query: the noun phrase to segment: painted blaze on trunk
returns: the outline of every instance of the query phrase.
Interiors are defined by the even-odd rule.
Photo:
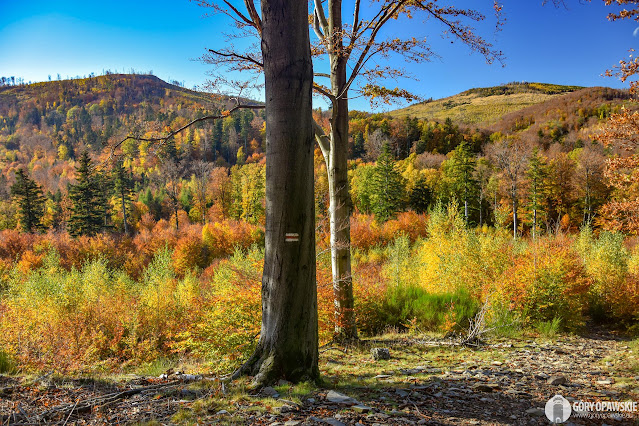
[[[318,358],[318,336],[315,255],[313,140],[312,115],[312,67],[307,20],[307,3],[293,0],[265,0],[261,2],[263,23],[262,48],[264,63],[266,106],[266,214],[265,257],[262,285],[262,319],[261,336],[254,354],[236,373],[236,377],[242,374],[255,375],[254,385],[264,385],[282,378],[293,382],[319,379]]]

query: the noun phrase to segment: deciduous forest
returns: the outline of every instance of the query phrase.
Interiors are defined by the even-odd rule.
[[[251,389],[247,380],[231,388],[226,376],[241,367],[260,346],[267,209],[267,113],[262,102],[191,90],[147,73],[104,74],[27,84],[19,76],[0,77],[0,398],[22,391],[37,394],[36,387],[62,387],[65,380],[135,375],[141,394],[170,399],[165,408],[147,408],[143,416],[127,404],[124,419],[105,408],[97,422],[150,421],[157,417],[180,423],[268,424],[288,420],[361,422],[461,424],[468,420],[513,422],[503,413],[474,413],[456,423],[442,410],[461,393],[506,395],[502,405],[521,409],[522,424],[545,420],[542,406],[567,379],[576,389],[596,382],[599,397],[635,398],[639,323],[639,226],[638,109],[634,85],[627,90],[514,81],[493,87],[473,88],[449,98],[423,101],[385,114],[348,110],[346,128],[349,230],[350,274],[354,303],[347,314],[354,319],[355,339],[342,340],[344,309],[335,290],[331,205],[331,162],[320,142],[313,147],[317,314],[321,380],[312,384],[281,380],[271,387]],[[101,406],[64,394],[65,405],[49,411],[41,407],[36,421],[84,421],[76,405],[95,414]],[[0,424],[32,421],[7,397],[0,405]],[[336,107],[312,110],[312,118],[321,129],[332,129]],[[101,385],[104,401],[124,399],[116,385]],[[356,394],[364,403],[338,401],[331,388]],[[631,76],[637,61],[631,59],[609,74]],[[370,347],[391,347],[388,362],[369,355]],[[583,384],[569,375],[570,367],[593,370]],[[611,346],[599,343],[592,333],[613,336]],[[454,390],[448,380],[471,380]],[[585,353],[578,368],[567,359]],[[334,407],[362,407],[335,415]],[[371,97],[387,96],[371,86]],[[548,368],[544,356],[558,361]],[[509,375],[522,375],[514,385]],[[141,405],[154,402],[143,395]],[[33,383],[17,382],[24,375]]]
[[[131,351],[130,344],[146,346],[130,363],[170,353],[175,349],[201,351],[200,344],[209,339],[246,339],[246,346],[225,343],[220,346],[234,348],[220,368],[238,357],[237,348],[249,348],[259,322],[259,309],[252,309],[252,319],[225,314],[224,310],[238,307],[218,303],[222,289],[213,284],[221,273],[228,294],[247,293],[246,301],[259,301],[258,267],[264,235],[264,111],[242,110],[221,120],[194,127],[161,145],[127,140],[116,163],[112,163],[109,139],[130,129],[176,128],[196,118],[225,110],[225,101],[173,86],[149,75],[107,75],[85,79],[1,88],[2,107],[2,244],[5,344],[11,345],[12,329],[28,318],[48,328],[66,326],[35,314],[43,308],[69,310],[70,292],[80,292],[70,300],[83,311],[77,321],[98,321],[99,315],[87,307],[93,297],[103,307],[114,305],[101,300],[116,286],[125,286],[114,297],[132,296],[130,302],[115,305],[119,326],[84,327],[74,346],[54,341],[65,332],[20,334],[20,359],[29,365],[54,364],[59,368],[83,368],[81,360],[110,362]],[[462,325],[487,296],[511,300],[498,315],[517,315],[524,324],[560,319],[563,327],[577,327],[593,316],[632,327],[638,303],[625,296],[615,302],[610,293],[620,285],[635,288],[637,255],[633,236],[637,230],[613,204],[633,195],[634,186],[618,187],[608,171],[617,149],[596,139],[610,115],[633,106],[629,92],[603,88],[570,88],[562,95],[508,114],[486,126],[464,127],[453,122],[355,112],[350,113],[349,176],[354,212],[351,222],[359,330],[367,336],[390,326],[404,328],[417,317],[416,328],[449,331]],[[321,154],[317,149],[315,165],[319,288],[330,284],[324,251],[327,247],[327,177]],[[177,332],[180,310],[199,319],[185,322],[203,328],[213,311],[212,302],[237,333],[215,333],[210,323],[204,341],[187,331]],[[404,308],[398,294],[411,290],[446,301],[436,309]],[[537,305],[557,285],[569,300],[575,291],[586,299],[567,310],[564,302]],[[76,275],[99,270],[105,276],[100,289],[76,287]],[[140,325],[123,319],[146,309],[162,313],[158,330],[140,316]],[[322,335],[327,342],[331,335],[330,294],[325,292]],[[539,84],[510,84],[492,91],[543,91],[553,87]],[[380,293],[387,297],[374,303],[400,303],[396,315],[365,303]],[[526,264],[532,250],[548,255],[550,247],[564,254]],[[395,269],[408,259],[420,259],[404,265],[420,278],[410,279]],[[615,272],[587,267],[592,255]],[[482,280],[469,279],[474,257],[478,273],[490,271]],[[228,269],[248,269],[231,285]],[[394,269],[403,284],[390,286],[388,273]],[[31,298],[33,313],[25,316],[23,297]],[[160,294],[164,307],[160,310],[151,299]],[[23,341],[31,336],[37,357]],[[111,343],[108,351],[99,350],[102,338]],[[458,300],[460,311],[450,310],[450,300]],[[326,113],[315,111],[316,121],[326,120]],[[173,277],[153,283],[152,276]],[[457,274],[454,285],[446,271]],[[244,265],[248,252],[254,263]],[[481,96],[493,96],[487,88]]]

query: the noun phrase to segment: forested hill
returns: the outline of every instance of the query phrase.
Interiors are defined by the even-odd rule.
[[[547,149],[551,144],[559,142],[569,145],[579,140],[585,141],[591,138],[593,133],[599,128],[601,121],[609,117],[611,113],[618,112],[622,106],[632,109],[636,108],[635,103],[630,103],[631,97],[630,92],[611,88],[593,87],[578,90],[554,97],[543,102],[523,108],[501,116],[497,121],[492,124],[483,126],[489,131],[504,134],[518,133],[521,137],[540,144],[543,149]]]
[[[176,129],[195,118],[229,109],[231,100],[167,83],[152,75],[110,74],[90,78],[21,85],[0,85],[0,186],[6,187],[12,183],[16,169],[26,166],[29,173],[46,192],[66,192],[68,183],[73,182],[76,158],[86,149],[95,159],[106,154],[111,146],[133,131],[143,136],[156,135],[170,129]],[[406,158],[411,152],[447,154],[463,140],[469,140],[475,153],[496,136],[519,133],[545,148],[556,143],[564,144],[568,150],[589,139],[588,132],[630,98],[627,92],[613,89],[526,83],[468,90],[453,97],[421,104],[387,114],[351,113],[351,159],[376,160],[385,140],[392,148],[396,159]],[[237,111],[223,120],[206,122],[178,135],[163,148],[165,155],[189,162],[200,160],[223,167],[262,161],[264,150],[264,128],[263,111]],[[159,162],[153,146],[130,141],[123,146],[127,166],[138,179],[141,187],[146,187],[148,178],[156,174]],[[316,113],[316,119],[325,126],[329,126],[327,113]]]
[[[168,95],[165,90],[173,90],[174,94],[202,104],[211,103],[212,99],[209,95],[187,89],[178,85],[168,83],[153,75],[135,74],[108,74],[101,76],[77,79],[52,81],[21,85],[8,85],[0,86],[0,96],[3,108],[12,101],[27,102],[33,99],[38,104],[45,103],[63,105],[67,104],[78,105],[89,104],[103,100],[113,99],[117,101],[120,106],[133,104],[145,101],[150,102],[158,102],[162,98]]]
[[[95,158],[133,130],[147,136],[179,127],[196,118],[228,109],[233,103],[227,98],[195,91],[167,83],[152,75],[111,74],[90,78],[45,82],[26,85],[0,85],[0,170],[4,179],[12,180],[14,170],[26,164],[38,183],[51,192],[65,189],[73,170],[73,160],[86,149]],[[243,111],[221,122],[208,122],[185,132],[169,144],[169,149],[175,148],[173,154],[225,164],[235,163],[238,149],[242,146],[252,154],[261,152],[261,134],[263,123],[260,111]],[[151,158],[146,158],[150,147],[143,144],[125,146],[133,167],[145,168],[154,164]]]
[[[601,102],[609,101],[611,97],[628,97],[627,92],[619,90],[598,88],[586,88],[578,86],[569,86],[541,83],[510,83],[499,86],[483,88],[473,88],[453,96],[437,100],[429,100],[394,111],[389,114],[395,117],[404,117],[409,116],[429,120],[443,121],[447,118],[451,118],[456,124],[481,128],[495,124],[506,114],[513,113],[525,108],[546,103],[552,104],[553,100],[560,98],[572,93],[603,95],[601,90],[608,90],[601,100]]]

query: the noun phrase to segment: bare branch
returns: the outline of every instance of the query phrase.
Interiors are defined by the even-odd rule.
[[[383,41],[378,40],[382,28],[392,19],[397,19],[401,14],[411,19],[416,12],[423,12],[428,17],[433,17],[444,26],[444,33],[461,41],[473,51],[480,53],[489,64],[495,61],[503,62],[503,53],[493,49],[493,45],[477,35],[474,27],[462,24],[462,18],[476,22],[481,22],[487,17],[476,10],[459,8],[452,6],[439,6],[438,2],[430,2],[418,0],[386,0],[370,20],[360,21],[357,2],[353,26],[350,33],[350,46],[345,50],[349,55],[353,51],[358,50],[358,56],[351,70],[350,75],[337,97],[343,97],[352,86],[359,75],[365,72],[366,65],[372,57],[380,55],[387,60],[394,54],[402,55],[406,61],[420,61],[427,60],[435,55],[428,46],[425,38],[406,38],[392,37]],[[503,23],[501,19],[501,5],[496,1],[493,7],[498,21],[496,26],[498,30]],[[388,95],[393,95],[393,90],[385,92]],[[374,87],[379,85],[372,83]]]
[[[253,0],[245,0],[245,4],[246,6],[250,16],[256,29],[261,36],[262,33],[262,22],[258,12],[257,11]]]
[[[317,9],[315,9],[313,15],[313,24],[312,26],[315,33],[318,38],[321,42],[324,42],[325,38],[325,36],[322,30],[319,17],[318,14]]]
[[[323,7],[322,2],[322,0],[314,0],[314,12],[317,17],[322,28],[325,34],[329,32],[329,27]]]
[[[328,137],[324,131],[318,123],[313,119],[313,127],[315,135],[315,138],[326,160],[328,160],[330,151],[330,142]]]
[[[210,120],[214,120],[226,118],[236,111],[242,109],[264,109],[265,105],[256,105],[238,104],[229,110],[217,115],[211,115],[198,118],[173,131],[169,130],[168,133],[162,136],[147,138],[140,137],[136,135],[128,135],[112,147],[109,157],[110,159],[117,148],[121,146],[125,142],[131,139],[139,141],[166,143],[171,138],[181,132],[198,123]]]
[[[313,90],[322,95],[323,95],[328,98],[331,102],[332,103],[334,103],[337,98],[332,94],[328,88],[319,84],[314,82],[313,85]]]
[[[234,59],[248,62],[262,69],[263,67],[263,63],[247,55],[243,55],[233,52],[227,52],[219,51],[212,49],[208,49],[209,52],[222,57]]]
[[[408,1],[406,0],[398,1],[392,8],[383,7],[378,14],[379,17],[377,22],[373,24],[372,22],[368,25],[374,24],[371,34],[366,44],[355,65],[347,82],[342,89],[342,92],[337,96],[339,97],[343,96],[348,90],[361,71],[364,64],[367,59],[368,54],[374,44],[376,36],[385,23]]]
[[[243,21],[248,25],[253,26],[254,22],[243,14],[228,1],[227,0],[223,0],[226,5]]]
[[[215,14],[223,14],[232,19],[236,27],[241,28],[248,26],[255,28],[259,31],[261,31],[261,21],[259,21],[259,16],[257,22],[255,22],[241,12],[227,0],[223,0],[223,2],[228,8],[228,9],[221,6],[215,2],[211,2],[203,0],[190,0],[194,1],[203,7],[208,7],[213,9]],[[247,8],[250,15],[251,11],[247,4]],[[253,0],[244,0],[248,2]],[[256,25],[258,21],[260,25]]]
[[[489,64],[496,60],[503,64],[503,52],[492,50],[493,46],[482,38],[474,34],[473,29],[470,27],[461,25],[460,21],[452,21],[445,18],[446,15],[455,17],[460,16],[464,16],[475,21],[482,21],[485,17],[481,14],[472,10],[457,9],[452,7],[440,8],[434,8],[432,3],[425,4],[418,2],[420,8],[442,23],[447,27],[449,32],[458,38],[473,50],[478,52],[483,56]]]

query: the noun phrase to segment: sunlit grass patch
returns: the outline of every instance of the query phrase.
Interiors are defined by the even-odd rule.
[[[168,359],[168,358],[161,357],[146,363],[144,363],[136,369],[136,373],[140,375],[145,376],[157,377],[166,372],[176,367],[177,365],[177,360]]]
[[[14,362],[10,355],[6,352],[0,349],[0,374],[12,374],[16,372],[16,367]]]
[[[547,339],[555,339],[558,335],[561,328],[561,318],[556,317],[551,320],[547,321],[540,321],[535,324],[535,328],[541,337]]]

